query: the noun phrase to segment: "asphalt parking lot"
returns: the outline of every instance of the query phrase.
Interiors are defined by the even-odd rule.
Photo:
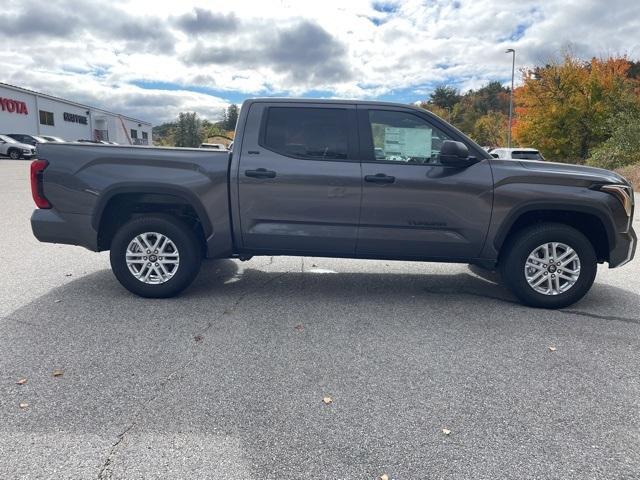
[[[28,162],[0,160],[0,474],[0,478],[139,479],[145,478],[206,479],[375,479],[386,473],[392,479],[628,479],[640,477],[640,259],[615,271],[602,266],[593,289],[583,301],[563,311],[534,310],[518,305],[505,288],[477,276],[467,266],[312,258],[256,258],[250,261],[207,261],[194,285],[178,299],[148,300],[131,296],[110,273],[107,253],[96,254],[77,247],[41,244],[32,236],[28,220],[33,207],[28,186]]]

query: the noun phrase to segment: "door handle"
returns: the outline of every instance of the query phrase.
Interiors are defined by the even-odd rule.
[[[276,176],[276,172],[274,171],[268,170],[264,168],[259,168],[255,170],[245,170],[245,174],[247,177],[258,178],[275,178]]]
[[[385,174],[381,173],[379,173],[375,175],[367,175],[364,177],[367,182],[383,184],[387,184],[394,183],[395,181],[395,177],[393,176],[389,176]]]

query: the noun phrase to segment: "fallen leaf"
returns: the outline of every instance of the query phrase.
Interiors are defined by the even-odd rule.
[[[70,277],[73,275],[70,273],[65,274],[66,277]]]
[[[316,268],[318,266],[316,264],[312,264],[312,268]]]
[[[301,324],[299,324],[295,326],[294,329],[298,331],[303,331],[304,329],[303,325]]]
[[[549,347],[549,351],[554,352],[558,349],[554,346],[549,346],[548,349]]]
[[[53,303],[59,303],[63,300],[58,299],[53,301],[55,302]]]
[[[54,369],[52,373],[52,374],[54,377],[58,377],[63,376],[64,372],[62,369]]]
[[[196,335],[194,338],[195,341],[197,342],[201,342],[203,340],[203,336],[201,335]]]
[[[26,402],[21,402],[19,405],[19,406],[21,409],[25,409],[29,407],[29,404]]]
[[[442,431],[443,434],[446,435],[450,435],[451,433],[451,431],[449,429],[443,428]]]
[[[389,476],[386,474],[384,474],[379,477],[379,480],[389,480]]]
[[[327,404],[327,405],[332,403],[333,401],[331,397],[329,396],[325,396],[323,399],[323,403]]]
[[[17,384],[22,385],[27,383],[27,378],[22,378],[16,381]]]

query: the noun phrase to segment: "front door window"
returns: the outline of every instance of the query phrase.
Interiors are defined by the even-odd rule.
[[[443,140],[451,140],[450,137],[418,116],[406,112],[379,110],[369,110],[369,118],[373,143],[375,160],[403,163],[423,164],[428,163],[437,163]]]

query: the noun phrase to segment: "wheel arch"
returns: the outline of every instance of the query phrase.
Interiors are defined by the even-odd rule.
[[[566,224],[575,228],[585,235],[594,247],[599,262],[608,261],[610,252],[615,245],[615,229],[611,221],[606,214],[596,209],[580,205],[536,204],[530,204],[513,211],[502,223],[494,239],[494,248],[499,252],[511,236],[527,226],[537,223],[549,222]]]
[[[101,195],[92,215],[92,226],[98,233],[98,250],[104,250],[108,249],[115,230],[133,216],[137,214],[152,213],[167,213],[181,216],[193,221],[203,242],[203,247],[206,248],[206,241],[213,233],[213,228],[204,207],[196,195],[189,191],[180,187],[154,184],[142,185],[137,183],[133,185],[122,185],[110,189]]]

